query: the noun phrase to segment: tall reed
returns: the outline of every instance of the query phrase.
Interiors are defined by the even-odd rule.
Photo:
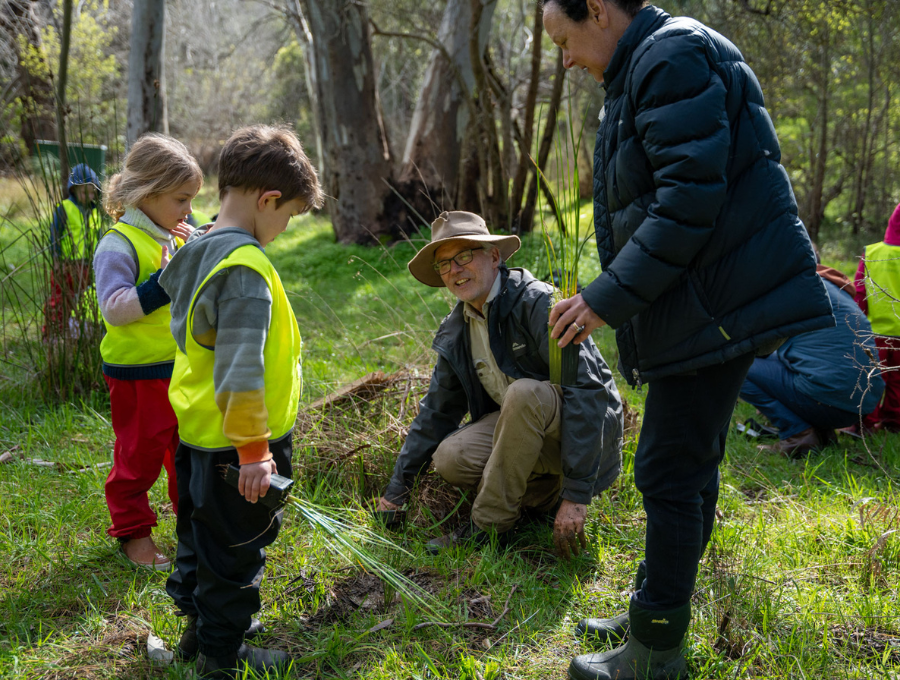
[[[542,235],[554,290],[551,307],[562,300],[574,296],[579,290],[579,261],[584,248],[595,232],[591,228],[583,235],[580,223],[580,185],[578,157],[587,116],[587,108],[581,120],[581,124],[576,137],[571,84],[569,79],[568,88],[566,126],[565,133],[558,133],[553,143],[557,169],[555,181],[551,184],[534,160],[535,168],[540,180],[545,183],[554,199],[551,208],[557,229],[551,230],[542,200],[542,192],[538,192],[538,213],[540,217]],[[555,384],[572,384],[576,378],[578,350],[572,343],[565,348],[559,348],[551,338],[549,344],[550,381]],[[574,172],[569,174],[568,170],[570,163]]]

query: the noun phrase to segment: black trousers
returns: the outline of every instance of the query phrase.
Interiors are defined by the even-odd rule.
[[[224,481],[222,466],[239,463],[237,451],[211,452],[194,449],[181,443],[176,453],[175,462],[179,500],[176,528],[178,540],[175,569],[167,581],[167,591],[184,614],[197,616],[199,648],[206,656],[225,656],[239,649],[252,616],[261,608],[259,588],[265,569],[265,547],[276,539],[282,522],[282,512],[274,513],[262,503],[250,504],[237,490]],[[291,477],[292,438],[291,433],[268,444],[279,475]]]
[[[712,533],[719,488],[719,465],[724,457],[727,432],[739,392],[754,357],[749,354],[721,364],[657,380],[649,385],[639,442],[635,456],[635,483],[642,495],[647,518],[647,530],[645,547],[646,579],[636,598],[639,605],[650,610],[675,609],[690,602],[700,559]]]

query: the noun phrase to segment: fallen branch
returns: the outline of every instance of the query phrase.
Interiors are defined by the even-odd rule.
[[[509,604],[511,598],[517,589],[518,585],[514,585],[510,592],[503,609],[499,616],[496,617],[492,623],[472,622],[452,622],[448,623],[433,621],[424,622],[414,626],[412,630],[416,631],[431,626],[435,626],[441,628],[450,628],[455,627],[490,630],[497,630],[497,625],[505,616],[510,611]]]

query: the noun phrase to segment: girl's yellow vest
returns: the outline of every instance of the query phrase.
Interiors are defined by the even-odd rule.
[[[254,245],[246,245],[238,248],[216,265],[203,281],[195,293],[188,312],[188,329],[185,340],[185,352],[177,351],[168,396],[179,421],[179,436],[184,443],[195,448],[214,450],[228,449],[233,445],[223,432],[224,418],[216,403],[213,376],[215,351],[197,343],[192,334],[194,308],[199,294],[207,283],[217,272],[226,268],[241,265],[252,269],[262,276],[268,285],[272,298],[271,318],[263,354],[265,367],[264,378],[266,407],[271,440],[275,440],[290,432],[296,419],[301,386],[301,340],[296,319],[277,272],[261,249]]]
[[[107,332],[101,343],[101,355],[105,364],[112,366],[143,366],[172,362],[175,356],[176,344],[170,329],[171,317],[169,305],[165,305],[150,314],[123,326],[112,326],[104,320]],[[135,286],[143,283],[161,267],[162,246],[144,231],[119,221],[105,233],[116,232],[132,246],[138,268]],[[176,246],[181,247],[185,243],[176,236]]]
[[[86,226],[84,215],[78,206],[72,201],[67,199],[61,202],[66,215],[66,228],[69,234],[61,237],[61,247],[63,256],[67,259],[84,259],[87,255],[87,241],[92,235],[93,239],[91,245],[96,246],[96,234],[91,235],[89,230],[94,230],[98,232],[101,225],[101,217],[98,209],[92,209],[88,215]]]
[[[880,241],[865,248],[865,261],[866,275],[865,284],[867,299],[867,315],[871,323],[874,334],[896,337],[900,336],[900,287],[900,246],[892,246]]]

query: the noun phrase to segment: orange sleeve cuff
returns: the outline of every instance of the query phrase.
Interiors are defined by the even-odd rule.
[[[261,440],[248,443],[236,448],[238,452],[240,465],[256,463],[267,461],[272,459],[272,454],[269,450],[267,440]]]

